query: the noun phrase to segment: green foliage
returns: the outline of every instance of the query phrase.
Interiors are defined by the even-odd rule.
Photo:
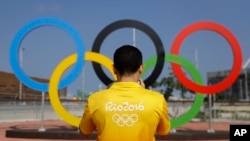
[[[187,97],[184,95],[188,92],[194,93],[191,91],[190,91],[179,82],[174,75],[173,72],[170,72],[168,76],[164,77],[159,81],[154,82],[151,86],[153,88],[161,92],[164,96],[167,101],[169,97],[173,95],[173,91],[174,89],[180,91],[180,94],[182,98],[183,98]]]
[[[90,94],[88,92],[81,90],[78,89],[77,91],[76,98],[80,100],[87,98]]]
[[[200,119],[205,120],[205,112],[199,111],[201,112],[198,112],[195,118],[196,118]]]
[[[222,93],[216,94],[216,100],[220,101],[223,100],[227,99],[226,93],[224,92],[220,92]]]

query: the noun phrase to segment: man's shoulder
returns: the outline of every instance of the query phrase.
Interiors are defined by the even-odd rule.
[[[89,99],[93,99],[101,97],[106,93],[107,93],[108,89],[103,89],[105,90],[100,90],[92,93],[89,97]]]
[[[161,96],[161,93],[155,90],[147,89],[143,89],[149,93],[159,95],[160,94]]]
[[[145,88],[145,93],[147,93],[151,96],[160,98],[164,97],[162,96],[164,95],[159,92],[154,90],[146,89]]]

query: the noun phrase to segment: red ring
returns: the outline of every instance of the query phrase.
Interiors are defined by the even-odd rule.
[[[177,36],[174,41],[171,49],[171,53],[174,54],[179,55],[180,48],[182,43],[186,37],[190,34],[199,30],[210,30],[218,33],[224,37],[228,42],[230,45],[233,52],[234,58],[234,63],[231,71],[229,75],[225,79],[218,83],[213,85],[206,86],[199,84],[196,83],[187,78],[182,70],[180,65],[172,63],[171,64],[173,71],[177,78],[184,86],[193,91],[203,93],[212,94],[220,92],[230,87],[237,78],[241,70],[242,62],[242,54],[241,50],[240,45],[237,40],[231,32],[223,26],[213,22],[205,21],[201,21],[203,22],[197,22],[190,25],[183,29]]]

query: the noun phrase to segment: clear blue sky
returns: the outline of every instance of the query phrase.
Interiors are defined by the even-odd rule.
[[[212,21],[221,24],[230,30],[236,37],[240,43],[243,54],[244,63],[250,56],[250,15],[250,0],[244,0],[239,1],[233,0],[173,0],[127,0],[123,1],[111,0],[106,1],[60,0],[27,0],[23,1],[17,0],[2,0],[0,6],[0,16],[1,20],[0,25],[0,71],[13,72],[10,65],[9,56],[10,45],[15,35],[19,30],[23,26],[32,20],[42,17],[56,17],[72,25],[80,34],[84,42],[87,51],[90,51],[95,38],[102,29],[109,24],[118,20],[125,19],[134,19],[145,23],[154,29],[160,37],[163,43],[166,53],[169,52],[173,41],[176,35],[185,27],[193,22],[204,21]],[[32,31],[24,39],[20,47],[26,48],[23,52],[23,69],[25,73],[31,76],[49,78],[56,65],[69,55],[76,52],[73,40],[67,33],[60,29],[46,26]],[[181,49],[181,55],[185,57],[195,64],[195,55],[194,50],[197,49],[198,53],[198,67],[205,81],[207,72],[231,69],[233,62],[233,56],[229,45],[225,39],[217,33],[209,31],[199,31],[189,36],[185,41]],[[109,35],[102,45],[101,53],[111,58],[116,47],[125,44],[132,44],[132,29],[120,29]],[[84,88],[88,91],[94,91],[98,89],[98,84],[104,86],[94,73],[92,66],[90,62],[85,62],[84,84],[81,76],[68,86],[70,94],[75,94],[76,90]],[[154,47],[150,39],[140,31],[136,30],[136,44],[143,52],[145,61],[149,57],[156,55]],[[169,64],[166,64],[161,77],[168,74],[168,68]]]

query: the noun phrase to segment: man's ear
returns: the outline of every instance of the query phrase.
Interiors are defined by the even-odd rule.
[[[117,75],[117,71],[114,65],[113,66],[113,71],[115,75]]]
[[[144,69],[144,65],[142,64],[141,64],[138,70],[141,75]]]

